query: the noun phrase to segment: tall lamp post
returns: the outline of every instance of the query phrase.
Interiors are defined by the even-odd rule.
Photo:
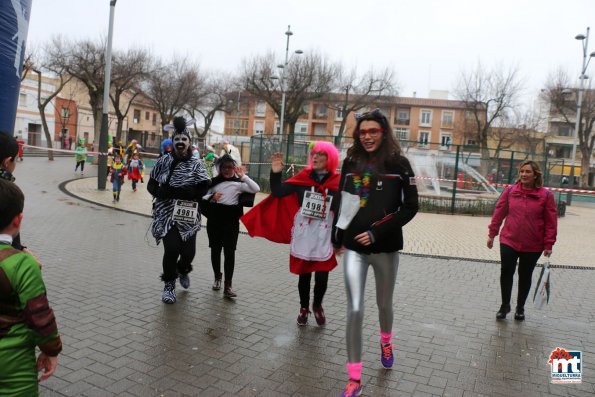
[[[588,66],[591,58],[595,56],[595,52],[593,52],[588,55],[588,44],[590,27],[587,27],[586,35],[578,34],[574,39],[581,41],[583,55],[581,73],[579,77],[580,80],[577,98],[577,107],[575,125],[573,134],[572,157],[572,161],[569,185],[570,190],[574,187],[575,168],[576,154],[577,140],[581,122],[581,112],[585,80],[588,79],[586,72]],[[571,205],[572,199],[572,192],[567,192],[567,205]]]
[[[109,21],[108,40],[106,50],[106,59],[104,76],[103,110],[99,141],[98,172],[98,190],[105,190],[107,177],[107,155],[109,119],[108,120],[109,108],[109,95],[111,83],[111,68],[112,50],[113,28],[115,8],[117,0],[110,0],[110,12]]]
[[[288,30],[284,33],[287,37],[286,42],[286,46],[285,59],[284,63],[276,66],[281,69],[280,81],[280,85],[282,93],[281,110],[280,119],[279,134],[283,135],[285,112],[286,97],[285,76],[285,72],[287,68],[289,60],[289,42],[290,38],[293,34],[290,28],[290,25],[288,25]],[[297,50],[293,53],[297,54],[301,54],[304,52],[300,50]]]

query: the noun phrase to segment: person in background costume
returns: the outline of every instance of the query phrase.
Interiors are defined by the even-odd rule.
[[[132,181],[132,188],[135,193],[137,190],[137,185],[138,181],[142,179],[142,175],[144,168],[144,164],[140,158],[138,153],[134,153],[127,167],[127,171],[128,179]]]
[[[557,233],[557,210],[553,195],[550,191],[543,187],[543,174],[539,166],[536,162],[528,160],[521,163],[519,167],[519,176],[515,184],[508,187],[504,190],[498,201],[490,224],[487,245],[490,250],[493,246],[494,239],[499,233],[501,224],[506,219],[500,235],[501,274],[500,280],[502,303],[495,318],[502,321],[511,310],[511,299],[514,276],[518,260],[518,273],[519,274],[517,304],[514,317],[516,321],[525,321],[524,306],[531,287],[532,273],[541,254],[547,257],[551,256]]]
[[[19,138],[15,141],[18,143],[18,159],[22,162],[24,158],[23,159],[24,155],[23,150],[25,142],[24,140]]]
[[[50,307],[46,294],[46,290],[41,274],[40,266],[32,255],[11,247],[12,240],[19,232],[23,220],[24,196],[16,184],[0,179],[0,396],[33,397],[38,396],[38,382],[45,380],[54,374],[62,347],[53,311]],[[36,347],[40,348],[40,354],[36,359]],[[43,372],[38,380],[38,371]]]
[[[75,156],[76,164],[74,173],[75,172],[76,173],[80,165],[81,170],[79,175],[83,176],[84,174],[84,168],[85,162],[87,158],[87,149],[85,146],[85,141],[84,139],[80,139],[78,145],[75,150]]]
[[[409,161],[403,156],[398,142],[387,119],[378,109],[356,116],[356,124],[353,134],[353,145],[349,148],[341,170],[341,200],[340,215],[333,231],[333,243],[338,251],[344,250],[344,274],[347,297],[347,321],[346,340],[348,360],[347,369],[349,380],[341,397],[358,397],[362,391],[361,381],[363,338],[362,331],[364,316],[364,290],[368,271],[371,265],[374,272],[376,288],[376,300],[379,313],[381,360],[383,367],[391,369],[394,361],[392,338],[393,316],[393,298],[399,260],[398,251],[403,248],[403,234],[402,227],[414,217],[418,210],[418,195],[413,172]]]
[[[179,276],[181,286],[185,289],[189,288],[190,280],[188,275],[192,268],[192,263],[196,250],[196,234],[201,228],[199,202],[208,189],[210,183],[203,162],[193,157],[191,150],[190,136],[184,117],[175,117],[172,125],[165,126],[169,130],[174,130],[172,139],[174,151],[159,158],[151,172],[147,189],[155,199],[153,209],[152,234],[158,243],[163,241],[164,250],[162,279],[164,283],[164,289],[162,295],[162,301],[169,304],[176,303],[176,294],[175,290],[176,280]]]
[[[168,138],[168,139],[163,140],[161,144],[161,151],[159,157],[172,152],[173,148],[173,144],[172,140]]]
[[[211,261],[215,279],[212,290],[220,290],[222,278],[221,267],[221,251],[224,255],[224,296],[228,298],[234,298],[238,295],[232,290],[232,282],[235,265],[235,254],[239,232],[239,220],[243,213],[243,208],[239,200],[240,193],[257,193],[261,189],[245,172],[244,168],[238,167],[232,157],[227,154],[217,160],[218,176],[211,180],[211,186],[203,199],[205,205],[200,206],[207,218],[207,233],[211,250]]]
[[[119,202],[121,190],[121,188],[124,183],[124,177],[126,174],[126,168],[123,164],[121,159],[119,155],[116,155],[113,163],[110,169],[110,182],[112,182],[113,192],[113,203]]]
[[[222,149],[220,153],[220,157],[226,154],[230,155],[234,160],[238,166],[242,166],[241,154],[238,148],[230,143],[228,140],[224,140],[222,145]]]
[[[324,325],[326,321],[322,303],[328,284],[329,272],[337,266],[336,260],[331,242],[331,231],[338,204],[339,176],[336,171],[338,166],[338,151],[331,143],[319,141],[312,144],[309,165],[293,177],[283,182],[281,172],[283,168],[282,153],[273,153],[270,178],[271,194],[264,200],[245,215],[242,220],[251,236],[261,236],[275,242],[290,243],[290,272],[299,275],[298,288],[300,299],[300,308],[296,323],[302,326],[307,324],[309,314],[311,277],[315,273],[314,298],[312,308],[317,324]]]
[[[215,155],[214,150],[212,146],[207,145],[207,153],[204,158],[205,165],[210,179],[211,178],[213,177],[213,169],[214,163],[218,157],[218,156]]]

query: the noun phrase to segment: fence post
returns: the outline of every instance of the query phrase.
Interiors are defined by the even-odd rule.
[[[258,168],[258,178],[261,178],[261,168],[263,160],[263,136],[260,136],[259,140],[260,140],[259,154],[259,158],[258,163],[259,161]]]
[[[456,192],[458,177],[458,165],[459,161],[460,145],[457,145],[455,164],[454,171],[454,179],[452,192],[451,201],[451,214],[455,214],[455,208]]]
[[[512,179],[513,168],[514,164],[514,151],[511,151],[510,164],[508,179],[508,182],[506,183],[510,184]]]

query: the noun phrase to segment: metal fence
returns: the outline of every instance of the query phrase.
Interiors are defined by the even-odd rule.
[[[416,175],[422,210],[446,213],[464,213],[478,215],[490,215],[504,185],[514,183],[517,178],[517,169],[521,162],[529,159],[539,163],[543,171],[546,186],[561,187],[564,169],[569,167],[563,161],[549,158],[545,155],[517,151],[490,149],[483,160],[479,147],[473,146],[411,141],[400,141],[403,154],[409,159]],[[252,137],[250,143],[248,164],[250,175],[260,184],[262,191],[269,191],[270,160],[273,153],[284,152],[285,162],[284,178],[290,177],[306,166],[309,161],[309,147],[312,142],[320,140],[333,142],[339,150],[341,160],[345,157],[347,150],[352,144],[352,137],[344,136],[294,135],[260,135]]]

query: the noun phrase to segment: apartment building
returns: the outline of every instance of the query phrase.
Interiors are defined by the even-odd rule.
[[[402,141],[414,141],[421,147],[428,147],[432,143],[439,143],[445,150],[452,144],[477,144],[471,137],[466,137],[462,128],[456,128],[464,122],[466,109],[464,102],[453,100],[429,98],[386,96],[378,99],[370,108],[380,108],[388,118],[398,138]],[[347,118],[342,136],[351,136],[355,123],[354,113],[350,113],[346,115],[342,113],[340,104],[345,98],[340,94],[330,94],[323,98],[303,105],[304,113],[296,123],[294,132],[298,134],[330,137],[339,135],[343,117]],[[225,135],[252,136],[262,134],[273,134],[279,131],[279,118],[266,102],[253,97],[243,91],[238,97],[237,106],[233,111],[225,114]],[[362,109],[361,112],[370,109]]]
[[[38,105],[38,80],[40,76],[36,73],[30,72],[27,76],[21,83],[20,91],[15,123],[14,135],[22,139],[29,145],[47,147],[47,140],[42,125],[42,121]],[[54,93],[59,82],[54,78],[43,75],[41,77],[41,100],[43,101],[49,96]],[[45,115],[51,137],[55,136],[55,117],[54,113],[55,103],[54,99],[45,107]]]
[[[546,149],[548,157],[557,160],[561,165],[553,168],[552,173],[562,176],[566,176],[570,175],[572,166],[572,152],[574,140],[574,133],[576,118],[576,112],[568,112],[565,117],[550,107],[547,120],[546,143]],[[595,116],[592,107],[588,106],[588,99],[595,95],[595,90],[586,90],[583,102],[583,111],[582,116],[588,120],[592,120]],[[580,175],[582,166],[582,156],[577,137],[576,144],[576,152],[574,166],[574,173],[577,178]],[[589,163],[588,180],[588,186],[595,186],[595,152],[592,152]],[[576,102],[576,91],[573,94],[568,96],[569,107],[575,106]]]

